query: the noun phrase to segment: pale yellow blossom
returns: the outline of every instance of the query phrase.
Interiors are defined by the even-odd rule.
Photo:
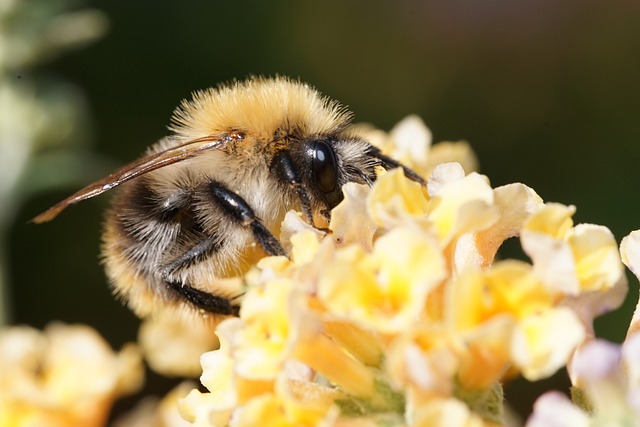
[[[640,414],[640,334],[631,334],[623,343],[621,351],[623,372],[626,379],[627,393],[629,405],[634,409],[636,413]]]
[[[577,295],[583,292],[596,291],[606,291],[614,286],[623,276],[616,242],[609,230],[601,226],[582,224],[575,227],[571,218],[575,211],[575,207],[556,204],[547,204],[529,217],[524,226],[521,238],[523,248],[533,261],[535,271],[550,288],[568,295]]]
[[[567,307],[558,307],[531,315],[519,322],[514,337],[512,345],[513,361],[526,379],[533,381],[549,377],[562,367],[566,365],[575,350],[585,337],[585,330],[576,313]]]
[[[194,388],[195,384],[191,381],[184,381],[177,386],[161,399],[153,397],[147,397],[137,404],[133,410],[118,418],[112,427],[188,427],[193,425],[182,416],[179,410],[179,401],[183,398]]]
[[[597,427],[620,426],[636,426],[640,417],[640,397],[636,376],[640,369],[640,335],[632,335],[621,346],[598,339],[590,341],[577,352],[572,365],[572,381],[574,388],[572,392],[574,403],[569,402],[567,398],[557,393],[548,393],[539,398],[534,408],[534,412],[527,423],[527,427],[556,426],[582,426]]]
[[[462,353],[461,358],[477,362],[471,365],[467,362],[462,380],[466,386],[486,387],[491,384],[488,380],[497,381],[512,364],[521,370],[524,376],[532,380],[543,378],[552,374],[566,363],[573,351],[584,339],[584,329],[575,313],[568,308],[558,307],[559,298],[549,291],[533,273],[530,265],[520,261],[506,260],[495,264],[483,272],[468,270],[453,283],[448,300],[450,321],[455,330],[461,331],[468,349]],[[554,328],[555,322],[562,322],[564,328]],[[484,365],[483,369],[473,377],[474,370]]]
[[[337,252],[335,259],[321,276],[318,290],[321,301],[335,314],[348,317],[362,324],[385,333],[398,332],[405,329],[420,319],[429,291],[445,278],[446,273],[444,259],[434,238],[419,228],[398,227],[376,240],[372,254],[367,254],[360,246],[354,245]]]
[[[341,398],[342,394],[327,387],[304,380],[295,379],[288,375],[281,375],[276,383],[274,391],[270,393],[265,393],[250,400],[247,404],[240,408],[234,416],[233,425],[238,427],[269,426],[328,426],[333,424],[337,418],[339,413],[335,401]]]
[[[636,277],[640,281],[640,230],[635,230],[625,237],[623,239],[620,245],[620,252],[622,261]],[[640,300],[635,309],[627,334],[629,336],[640,331]]]
[[[420,117],[414,115],[410,115],[399,122],[389,133],[389,137],[390,141],[387,141],[387,146],[382,148],[388,148],[390,155],[394,158],[403,163],[410,164],[425,176],[429,176],[422,170],[426,167],[432,142],[432,132],[426,126]]]
[[[462,236],[457,242],[455,252],[455,266],[458,271],[462,271],[468,267],[485,268],[492,263],[499,248],[506,239],[518,236],[525,221],[535,212],[543,206],[543,201],[534,190],[523,184],[515,183],[498,187],[493,190],[494,196],[493,206],[498,210],[499,218],[493,225],[480,231]]]
[[[458,360],[457,381],[461,389],[470,390],[489,390],[499,384],[512,367],[513,363],[513,350],[511,345],[517,325],[515,318],[508,314],[499,314],[485,321],[473,328],[455,335],[456,339],[453,347]]]
[[[454,142],[450,141],[445,141],[433,144],[431,132],[419,116],[410,115],[398,123],[388,134],[375,129],[366,129],[362,126],[359,127],[372,144],[381,149],[384,153],[408,166],[422,176],[428,178],[435,167],[441,163],[452,162],[460,163],[466,172],[472,172],[478,170],[478,160],[470,145],[465,141]]]
[[[478,160],[470,144],[465,141],[442,141],[433,145],[430,150],[427,166],[423,175],[428,177],[430,172],[438,165],[449,162],[455,162],[461,165],[464,170],[468,173],[478,171],[479,167]]]
[[[132,344],[128,345],[116,354],[95,331],[87,326],[76,325],[52,324],[42,333],[29,327],[11,327],[0,331],[0,416],[0,426],[31,426],[35,425],[88,427],[104,425],[114,400],[119,396],[136,391],[142,385],[143,373],[140,353]]]
[[[391,171],[380,177],[369,193],[366,202],[370,218],[380,227],[390,228],[411,221],[422,223],[427,223],[426,215],[428,208],[428,200],[421,185],[405,178],[402,170],[398,168]],[[340,206],[336,208],[340,212]]]
[[[380,367],[385,357],[385,350],[386,344],[383,337],[379,333],[374,330],[355,323],[348,319],[334,317],[329,314],[322,315],[322,320],[324,331],[330,338],[336,342],[346,351],[364,364],[373,367]]]
[[[461,401],[453,398],[447,399],[434,399],[416,406],[412,414],[410,414],[412,426],[421,427],[483,427],[490,425],[483,421],[481,417],[471,411],[468,406]]]
[[[180,403],[180,412],[184,418],[198,426],[223,426],[228,422],[234,409],[238,402],[237,392],[233,380],[233,360],[228,353],[228,349],[222,340],[220,350],[206,353],[201,357],[203,373],[200,380],[203,385],[208,388],[208,393],[203,393],[196,389],[191,390],[187,396]]]
[[[373,243],[374,236],[379,227],[372,219],[367,209],[368,197],[370,190],[369,186],[353,183],[349,183],[343,186],[344,199],[337,207],[332,210],[330,226],[332,233],[332,237],[338,246],[353,243],[358,244],[366,250],[371,250]]]
[[[201,371],[200,355],[218,347],[219,343],[214,331],[214,325],[195,316],[191,319],[186,319],[181,316],[171,316],[167,313],[158,313],[158,315],[144,320],[139,328],[138,341],[145,358],[153,370],[167,376],[198,377]]]
[[[202,382],[210,393],[194,391],[183,401],[183,414],[198,425],[234,425],[407,426],[497,426],[506,423],[501,382],[517,373],[533,381],[552,375],[585,347],[593,318],[616,304],[626,285],[612,235],[605,227],[572,224],[573,207],[544,203],[534,190],[521,183],[492,188],[488,178],[453,162],[430,166],[431,134],[418,119],[410,118],[387,135],[378,132],[378,146],[428,178],[426,187],[407,179],[400,168],[382,173],[371,187],[355,184],[344,185],[345,200],[334,209],[327,229],[310,228],[297,213],[290,212],[281,227],[281,238],[291,257],[266,257],[244,276],[247,286],[239,319],[227,319],[216,329],[222,343],[221,348],[202,357]],[[532,261],[494,260],[503,241],[518,237]]]
[[[544,287],[543,283],[532,273],[531,266],[525,262],[513,260],[505,260],[497,263],[484,272],[468,270],[453,283],[448,301],[450,320],[456,329],[461,330],[469,329],[494,316],[502,314],[509,314],[517,320],[521,320],[529,316],[550,308],[558,299]]]
[[[317,246],[316,242],[307,242],[313,246],[310,248],[304,245],[294,245],[292,239],[297,234],[303,231],[308,232],[305,234],[315,236],[317,241],[325,235],[325,234],[302,219],[302,215],[294,211],[289,211],[286,215],[281,227],[280,239],[283,244],[285,249],[291,254],[292,258],[297,259],[298,262],[306,262]],[[301,249],[305,251],[307,255],[300,253]]]
[[[593,338],[585,342],[575,353],[569,369],[570,378],[574,387],[572,391],[573,403],[559,393],[548,393],[539,398],[534,408],[534,412],[527,423],[527,427],[550,426],[585,426],[594,427],[620,425],[637,425],[640,418],[640,337],[636,310],[625,341],[620,345]],[[640,263],[640,233],[635,231],[622,240],[620,247],[621,259],[634,274],[638,275]],[[608,242],[601,235],[589,240],[585,245],[592,259],[588,269],[600,266],[604,272],[586,275],[598,278],[608,271],[606,265]],[[593,303],[581,309],[587,312],[603,306]],[[611,298],[605,293],[602,298]],[[615,285],[609,293],[616,290]],[[588,295],[592,296],[595,292],[591,291]],[[596,310],[591,315],[597,314]]]
[[[228,324],[242,322],[238,326],[237,333],[233,335],[229,334],[232,354],[235,359],[237,372],[244,377],[259,380],[266,380],[273,379],[280,370],[288,354],[290,334],[293,326],[289,321],[291,317],[289,297],[293,284],[290,280],[282,279],[273,279],[270,286],[251,288],[244,297],[239,320],[231,319],[224,321]]]
[[[429,193],[431,197],[427,211],[428,220],[433,224],[433,229],[442,242],[444,248],[456,238],[466,233],[477,231],[488,228],[498,219],[498,210],[493,206],[494,194],[487,178],[474,172],[465,176],[449,172],[451,168],[458,169],[458,164],[442,164],[435,169],[429,183]],[[437,178],[438,185],[434,184]]]
[[[265,394],[252,400],[239,411],[234,423],[237,427],[252,427],[258,425],[268,427],[272,426],[275,427],[318,426],[327,416],[325,409],[315,410],[309,405],[296,405],[291,402],[281,399],[274,395],[270,394]]]
[[[533,213],[525,223],[521,235],[522,248],[532,259],[535,273],[550,291],[555,292],[564,297],[563,304],[572,309],[576,313],[586,329],[586,341],[594,338],[593,319],[614,309],[621,305],[627,292],[628,284],[622,268],[622,264],[615,239],[607,227],[590,224],[579,224],[574,226],[572,218],[576,208],[555,203],[547,203],[544,207]]]
[[[388,371],[396,387],[403,389],[415,396],[433,396],[448,397],[452,395],[454,390],[454,380],[460,364],[452,342],[453,336],[442,326],[430,325],[425,322],[417,325],[398,337],[388,351],[386,363]]]
[[[533,414],[527,421],[526,427],[589,427],[592,425],[587,414],[579,408],[573,405],[571,401],[563,394],[559,392],[548,392],[542,396],[536,401]]]
[[[292,355],[294,359],[302,362],[325,377],[334,384],[338,385],[348,393],[363,398],[374,398],[376,393],[375,388],[376,374],[361,361],[349,354],[327,335],[326,335],[321,321],[312,314],[302,313],[297,319],[296,329],[297,339],[292,348]]]

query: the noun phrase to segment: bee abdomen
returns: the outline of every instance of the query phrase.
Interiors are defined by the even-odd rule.
[[[238,228],[252,228],[261,225],[249,205],[239,196],[228,190],[220,190],[224,196],[208,189],[213,185],[208,183],[191,191],[179,186],[170,191],[165,187],[158,192],[143,179],[129,183],[116,198],[105,223],[103,253],[105,267],[114,291],[122,299],[139,315],[145,316],[155,311],[157,307],[185,307],[198,311],[223,315],[238,315],[240,290],[228,291],[217,289],[217,279],[234,276],[244,269],[239,249],[246,246],[244,238],[238,241]],[[235,263],[229,263],[228,259],[235,259]],[[252,234],[246,230],[247,239]]]

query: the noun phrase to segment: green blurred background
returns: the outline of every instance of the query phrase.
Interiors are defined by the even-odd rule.
[[[98,259],[101,216],[110,196],[100,197],[70,209],[52,223],[36,226],[25,221],[81,186],[139,155],[145,147],[166,134],[166,125],[174,107],[194,90],[251,74],[296,76],[351,107],[358,121],[367,121],[387,130],[408,114],[419,114],[434,133],[434,141],[468,139],[479,157],[481,169],[494,186],[521,181],[534,188],[545,200],[577,205],[575,221],[608,225],[618,240],[640,225],[640,167],[640,3],[632,1],[558,0],[348,1],[178,1],[137,2],[113,0],[77,3],[104,11],[111,27],[100,41],[28,71],[40,79],[56,79],[74,85],[84,96],[92,133],[77,149],[87,161],[76,167],[79,175],[74,184],[35,194],[21,205],[8,232],[11,321],[42,327],[53,319],[92,324],[116,346],[136,338],[138,320],[110,296]],[[637,282],[632,278],[630,294],[625,309],[598,322],[599,335],[621,342],[637,298]]]

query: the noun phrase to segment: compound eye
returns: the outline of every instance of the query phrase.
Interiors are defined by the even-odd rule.
[[[338,178],[337,173],[337,164],[334,152],[330,145],[323,141],[316,141],[313,148],[312,168],[314,181],[318,189],[324,193],[330,193],[334,191],[336,187]]]

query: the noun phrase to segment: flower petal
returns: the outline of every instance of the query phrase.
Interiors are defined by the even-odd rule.
[[[573,352],[585,337],[584,327],[573,311],[564,307],[560,307],[535,315],[529,316],[521,322],[519,327],[516,331],[512,345],[513,360],[522,372],[524,377],[531,381],[547,378],[567,363]]]

